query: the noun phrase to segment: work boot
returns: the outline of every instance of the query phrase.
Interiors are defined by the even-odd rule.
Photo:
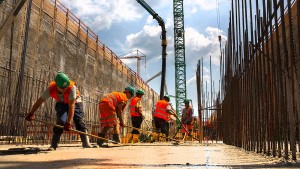
[[[113,144],[117,144],[120,143],[120,139],[119,134],[113,134],[113,140],[115,143]]]
[[[80,136],[82,143],[82,147],[85,148],[93,148],[95,147],[91,145],[89,141],[89,137],[88,136],[84,134],[80,134]],[[84,132],[87,133],[87,131]]]
[[[133,134],[133,138],[131,143],[138,143],[139,141],[139,134]]]
[[[162,133],[160,133],[159,136],[159,141],[165,142],[166,140],[166,135]]]
[[[151,143],[158,141],[158,136],[160,135],[156,132],[155,131],[152,135],[152,138]]]
[[[97,144],[101,147],[103,145],[104,141],[103,139],[97,139]],[[98,136],[102,138],[105,138],[105,134],[98,133]]]
[[[51,142],[51,146],[46,150],[51,151],[56,150],[56,149],[58,146],[59,140],[60,142],[60,136],[62,135],[54,134],[53,134]]]
[[[129,133],[131,134],[127,134],[126,137],[126,142],[124,143],[128,143],[132,142],[133,134]]]

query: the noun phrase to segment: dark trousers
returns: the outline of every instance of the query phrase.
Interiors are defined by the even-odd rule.
[[[131,116],[131,120],[132,124],[133,127],[141,129],[139,128],[141,128],[142,120],[143,120],[142,116]],[[137,130],[133,129],[132,132],[132,134],[138,134],[141,133]]]
[[[75,103],[75,108],[73,120],[74,124],[75,124],[76,130],[80,131],[85,132],[87,128],[86,129],[86,124],[84,120],[83,104],[81,103]],[[68,111],[69,107],[68,104],[63,103],[61,102],[57,102],[55,106],[56,114],[56,124],[61,125],[63,126],[65,123],[67,119]],[[63,133],[63,129],[62,128],[54,127],[53,129],[54,135],[58,135],[59,136]]]
[[[169,134],[169,123],[164,120],[164,119],[156,117],[154,117],[155,127],[158,133],[164,133],[168,138]]]

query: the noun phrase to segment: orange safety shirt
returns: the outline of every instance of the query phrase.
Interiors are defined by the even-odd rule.
[[[142,99],[138,97],[134,97],[131,101],[129,106],[130,110],[130,115],[133,116],[137,116],[138,117],[142,115],[140,114],[136,111],[136,108],[137,102],[141,100]]]
[[[49,87],[50,92],[49,90],[49,92],[50,96],[58,102],[63,102],[63,101],[60,100],[58,96],[57,86],[55,82],[56,81],[51,81]],[[75,84],[75,82],[74,81],[70,81],[70,85],[68,87],[67,86],[65,91],[64,93],[64,103],[66,103],[67,104],[69,100],[69,96],[72,88]],[[78,89],[77,91],[77,97],[81,96],[80,95],[80,93]]]
[[[100,103],[104,102],[108,104],[113,110],[116,110],[118,104],[119,104],[123,102],[124,102],[126,106],[126,104],[128,100],[126,96],[127,95],[121,92],[114,92],[110,93],[104,97],[100,100]],[[125,107],[124,105],[123,110]]]
[[[160,118],[166,120],[167,122],[169,118],[170,118],[166,111],[167,107],[169,104],[168,102],[164,100],[161,100],[156,103],[156,107],[153,116],[154,114],[154,117]]]
[[[100,122],[102,127],[108,126],[112,126],[116,125],[118,121],[117,118],[116,112],[107,104],[107,103],[103,102],[99,104],[100,118]]]
[[[101,99],[99,105],[100,114],[100,118],[101,126],[105,127],[106,126],[112,126],[117,124],[117,115],[116,113],[117,105],[123,102],[124,103],[126,103],[123,105],[126,105],[128,98],[127,100],[126,94],[119,92],[113,92],[111,93],[110,93]],[[124,110],[125,106],[123,106],[123,110],[122,111]]]

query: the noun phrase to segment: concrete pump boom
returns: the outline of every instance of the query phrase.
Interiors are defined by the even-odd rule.
[[[153,17],[153,18],[157,20],[162,29],[162,48],[162,69],[161,80],[160,95],[160,99],[163,99],[164,93],[165,80],[166,68],[166,49],[167,45],[166,34],[165,24],[163,20],[144,0],[137,0],[137,2],[141,4]]]

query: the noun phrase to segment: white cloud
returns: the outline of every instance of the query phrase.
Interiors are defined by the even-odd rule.
[[[194,86],[196,83],[196,76],[193,76],[193,77],[188,80],[187,79],[186,85],[189,86]]]
[[[188,80],[187,80],[186,84],[188,85],[186,86],[195,86],[196,84],[196,75],[194,76]],[[208,75],[203,75],[203,82],[205,83],[207,80],[207,83],[210,83],[210,76]]]
[[[204,85],[207,81],[208,85],[210,82],[210,76],[209,75],[204,75],[203,78]]]
[[[186,62],[189,63],[193,63],[198,60],[202,58],[205,60],[203,61],[209,61],[209,58],[211,55],[212,59],[212,63],[216,65],[219,65],[220,55],[220,51],[218,37],[221,33],[223,45],[227,38],[224,34],[223,36],[223,31],[220,30],[216,28],[208,27],[204,30],[206,34],[202,34],[194,28],[190,27],[186,28],[185,38],[186,52]]]
[[[204,65],[203,69],[204,73],[209,73],[209,71]]]
[[[151,25],[149,24],[153,24],[155,20],[153,18],[150,14],[147,18],[146,24]]]
[[[61,0],[62,3],[74,13],[78,17],[86,22],[91,27],[96,31],[105,29],[109,29],[113,23],[124,22],[139,19],[143,16],[140,13],[143,9],[137,8],[139,4],[135,1],[129,0],[104,0],[100,1],[96,0]]]
[[[153,37],[157,36],[161,34],[161,27],[159,26],[155,26],[145,25],[144,28],[143,27],[145,33],[151,37]]]
[[[196,11],[198,11],[196,7],[192,7],[191,11],[189,12],[193,14],[196,13],[198,12]]]
[[[125,49],[138,49],[142,52],[147,55],[147,62],[154,62],[160,60],[161,60],[161,35],[162,31],[161,26],[158,25],[157,21],[153,20],[156,22],[150,22],[149,16],[147,22],[147,23],[143,28],[143,29],[138,32],[127,35],[124,45],[122,48]],[[167,30],[167,42],[168,40],[167,53],[168,54],[167,58],[171,58],[169,57],[172,56],[173,50],[173,44],[172,38],[173,40],[173,34],[169,31],[171,31],[171,26],[172,21],[168,19],[165,25],[165,26]]]
[[[194,8],[197,7],[203,10],[210,10],[217,9],[217,0],[186,0],[184,2],[184,4],[188,7]],[[220,6],[220,3],[229,3],[232,1],[228,0],[218,0],[220,2],[218,3]]]

